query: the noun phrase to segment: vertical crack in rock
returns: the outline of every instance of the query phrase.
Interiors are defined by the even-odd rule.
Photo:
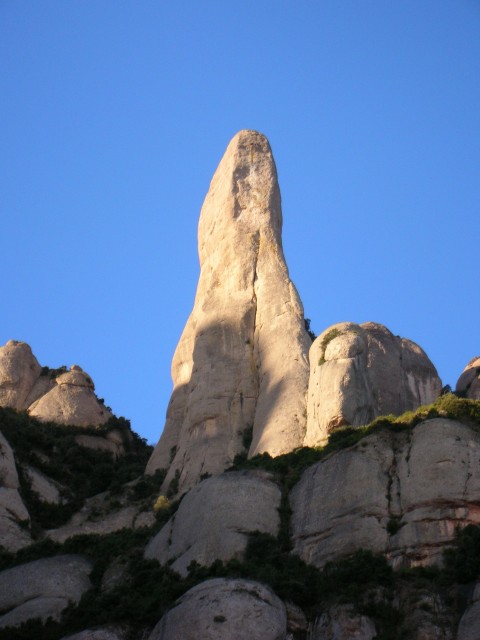
[[[167,489],[174,478],[178,478],[178,491],[183,492],[198,481],[201,473],[216,474],[231,465],[235,456],[244,451],[244,431],[254,426],[249,455],[266,452],[276,456],[302,445],[306,429],[305,395],[308,383],[308,348],[310,341],[304,327],[303,309],[296,290],[289,277],[281,242],[282,215],[280,194],[275,165],[267,138],[254,131],[242,131],[233,138],[215,173],[201,211],[198,233],[198,245],[201,270],[193,309],[179,342],[172,363],[173,390],[163,434],[147,466],[147,474],[163,467],[168,470],[163,489]],[[176,453],[170,462],[170,454],[173,449]]]

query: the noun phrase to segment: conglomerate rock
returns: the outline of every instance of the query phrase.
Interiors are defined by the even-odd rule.
[[[285,606],[269,587],[256,582],[240,579],[224,579],[220,578],[206,581],[189,590],[178,600],[173,608],[161,619],[147,640],[227,640],[285,640],[287,623]]]
[[[399,415],[409,410],[413,410],[424,404],[430,404],[440,395],[441,382],[433,365],[421,348],[412,341],[395,336],[383,325],[370,322],[359,325],[345,322],[331,326],[316,339],[310,349],[310,376],[308,392],[307,429],[304,445],[311,446],[325,444],[330,433],[337,428],[345,425],[358,426],[367,424],[377,416],[389,414]]]
[[[91,586],[89,577],[92,567],[91,562],[82,556],[70,555],[63,555],[34,561],[5,570],[0,573],[0,628],[20,626],[25,621],[35,618],[41,618],[44,622],[50,617],[58,620],[62,612],[70,603],[78,603],[81,597]]]
[[[241,558],[248,542],[248,534],[257,531],[274,535],[278,534],[279,520],[278,509],[280,505],[281,491],[268,474],[260,472],[230,472],[206,479],[190,490],[183,499],[178,510],[150,542],[145,551],[145,558],[156,558],[162,565],[173,559],[172,568],[183,576],[188,574],[187,568],[193,560],[201,565],[208,566],[218,559],[224,561],[234,558]]]
[[[29,524],[30,516],[19,494],[19,480],[13,452],[6,438],[0,432],[0,543],[7,551],[14,552],[32,543],[30,535],[24,525]]]
[[[333,454],[308,468],[290,494],[294,550],[305,562],[320,566],[362,548],[385,554],[394,567],[436,564],[441,562],[442,550],[453,541],[456,527],[480,523],[478,500],[480,493],[480,434],[461,423],[443,417],[423,421],[410,431],[395,432],[383,430],[362,439],[357,445]]]
[[[460,392],[468,398],[475,400],[480,400],[480,357],[474,357],[467,365],[458,380],[456,386],[456,391]]]
[[[253,427],[252,441],[248,450],[250,456],[263,452],[276,456],[302,445],[306,427],[306,393],[308,381],[308,349],[310,340],[305,330],[302,304],[289,276],[283,253],[281,237],[282,220],[280,196],[275,165],[267,138],[254,131],[241,131],[231,141],[213,178],[201,212],[198,234],[199,255],[201,269],[194,306],[178,345],[172,363],[173,391],[162,436],[147,466],[147,474],[163,467],[168,470],[164,488],[179,474],[178,490],[182,492],[195,484],[203,473],[219,474],[245,449],[245,435]]]

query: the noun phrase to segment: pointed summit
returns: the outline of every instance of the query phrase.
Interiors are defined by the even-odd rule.
[[[160,468],[168,468],[164,489],[176,476],[179,489],[184,490],[196,483],[202,475],[219,473],[231,464],[237,454],[244,452],[251,456],[263,452],[279,455],[302,445],[306,427],[306,393],[308,382],[308,350],[310,342],[304,327],[303,309],[297,292],[289,277],[281,242],[282,219],[280,194],[275,165],[268,140],[258,132],[247,130],[238,133],[231,141],[215,173],[201,211],[198,234],[198,244],[201,269],[194,306],[178,345],[172,363],[173,390],[163,434],[147,466],[147,472],[151,473]]]

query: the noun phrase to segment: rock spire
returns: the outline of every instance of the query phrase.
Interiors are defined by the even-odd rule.
[[[198,245],[201,270],[193,309],[179,342],[172,363],[173,391],[162,436],[147,466],[148,474],[160,468],[169,468],[165,487],[176,477],[178,489],[183,490],[197,482],[203,473],[216,474],[231,464],[236,455],[245,451],[251,456],[263,452],[279,455],[302,445],[306,427],[306,391],[308,383],[308,351],[310,340],[305,330],[302,304],[290,278],[283,253],[281,235],[282,224],[281,201],[274,160],[267,138],[258,132],[246,130],[238,133],[230,143],[215,173],[201,211],[198,233]]]

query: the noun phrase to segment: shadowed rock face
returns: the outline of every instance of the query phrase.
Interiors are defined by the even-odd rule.
[[[290,494],[294,551],[308,563],[318,566],[352,553],[361,548],[386,555],[394,567],[436,564],[441,561],[443,549],[453,541],[456,527],[480,523],[478,500],[480,489],[480,434],[455,420],[436,418],[420,423],[410,432],[381,431],[363,439],[354,447],[340,451],[307,469]]]
[[[201,565],[209,566],[217,559],[225,561],[235,558],[241,558],[248,542],[248,534],[257,531],[275,536],[278,532],[281,491],[266,472],[229,472],[218,476],[206,479],[190,490],[183,499],[178,510],[150,542],[145,551],[145,558],[156,559],[162,564],[172,561],[172,569],[184,576],[188,575],[188,566],[194,560]]]
[[[340,426],[359,426],[367,424],[377,416],[390,414],[399,415],[409,410],[414,410],[424,404],[430,404],[440,395],[441,382],[433,365],[421,348],[412,341],[394,335],[383,325],[371,322],[360,325],[345,322],[334,325],[322,333],[313,343],[310,350],[310,376],[308,392],[308,407],[307,430],[304,445],[317,446],[325,443],[330,433]]]
[[[475,357],[468,363],[457,382],[456,387],[456,391],[462,393],[468,398],[474,400],[480,400],[480,357]]]
[[[191,589],[178,600],[175,605],[162,619],[153,630],[148,640],[219,640],[223,639],[236,640],[285,640],[287,627],[285,606],[269,587],[253,581],[238,579],[213,579],[202,583]]]
[[[112,414],[97,398],[94,392],[94,385],[90,377],[78,365],[72,365],[71,370],[52,377],[49,371],[45,372],[39,364],[28,345],[23,342],[10,340],[0,350],[0,406],[10,407],[17,410],[25,410],[36,419],[78,426],[103,425],[109,420]]]
[[[231,142],[213,178],[200,215],[198,238],[201,271],[193,310],[183,332],[172,362],[173,391],[162,436],[147,466],[148,474],[160,468],[169,468],[164,487],[179,474],[178,490],[183,491],[197,482],[203,473],[217,474],[231,464],[235,456],[244,450],[243,434],[253,426],[253,437],[249,450],[249,456],[266,451],[275,456],[302,445],[306,427],[305,395],[308,381],[307,353],[310,341],[305,331],[302,305],[288,274],[281,243],[282,213],[276,171],[270,147],[266,138],[255,131],[241,131]]]

